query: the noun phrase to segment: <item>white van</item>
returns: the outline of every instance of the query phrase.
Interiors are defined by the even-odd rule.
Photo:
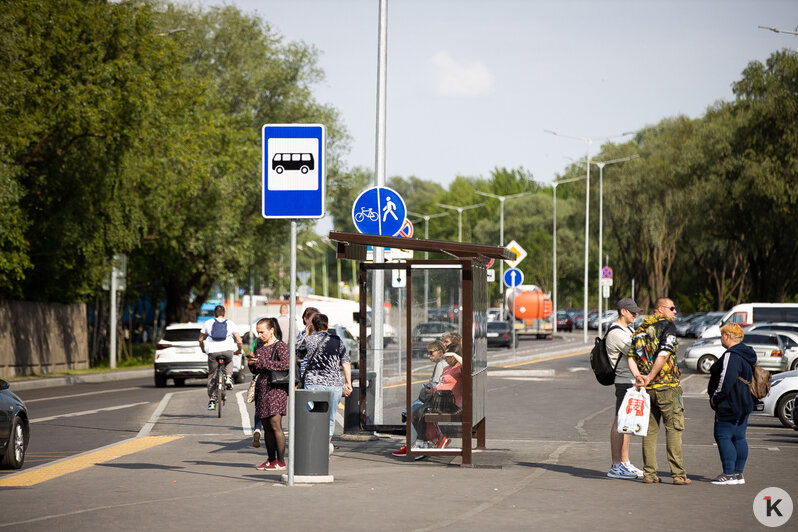
[[[703,338],[716,337],[720,337],[720,327],[731,322],[736,323],[743,327],[756,323],[767,322],[781,322],[798,323],[798,303],[746,303],[735,306],[724,315],[719,324],[713,325],[704,330],[700,337]]]

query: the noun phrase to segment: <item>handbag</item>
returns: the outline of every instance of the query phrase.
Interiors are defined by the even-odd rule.
[[[462,410],[456,404],[454,395],[451,390],[439,390],[434,392],[429,409],[429,412],[447,414],[454,414],[459,412]]]
[[[290,370],[274,370],[270,369],[268,372],[268,382],[272,385],[288,385],[290,377]],[[296,384],[300,383],[299,376],[299,372],[298,368],[295,368],[295,374],[294,379]],[[277,353],[277,350],[275,346],[272,351],[272,361],[280,360],[276,357]]]
[[[423,385],[420,391],[418,396],[418,400],[424,403],[428,402],[433,396],[433,389],[431,385],[427,383]]]
[[[618,412],[617,433],[627,433],[642,436],[646,436],[649,422],[650,410],[650,397],[644,388],[638,390],[633,386],[628,388],[622,402]]]
[[[258,376],[253,376],[248,388],[246,402],[250,403],[254,402]]]

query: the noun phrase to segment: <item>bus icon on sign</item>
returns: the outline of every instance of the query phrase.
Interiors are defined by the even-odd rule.
[[[272,160],[272,168],[277,174],[281,174],[286,170],[297,170],[306,175],[310,171],[315,169],[314,160],[312,153],[276,153]]]

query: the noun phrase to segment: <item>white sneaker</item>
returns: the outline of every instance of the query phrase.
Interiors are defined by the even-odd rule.
[[[329,455],[332,455],[334,452],[334,446],[331,442],[329,445]]]
[[[613,465],[607,474],[607,476],[611,478],[628,479],[637,479],[637,474],[627,470],[621,463],[617,465]]]
[[[625,462],[621,464],[627,471],[637,474],[637,478],[643,478],[644,474],[643,471],[634,466],[631,462]]]
[[[736,484],[741,485],[745,484],[745,480],[743,474],[741,473],[736,473],[735,472],[734,477],[736,481]]]
[[[737,477],[733,474],[729,475],[721,474],[715,479],[711,481],[712,484],[719,485],[733,485],[738,484]]]

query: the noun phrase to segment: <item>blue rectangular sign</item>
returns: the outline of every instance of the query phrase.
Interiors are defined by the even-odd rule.
[[[267,218],[322,218],[325,212],[326,174],[326,127],[319,124],[265,124],[262,129],[262,174],[263,178],[262,201],[262,217]]]

